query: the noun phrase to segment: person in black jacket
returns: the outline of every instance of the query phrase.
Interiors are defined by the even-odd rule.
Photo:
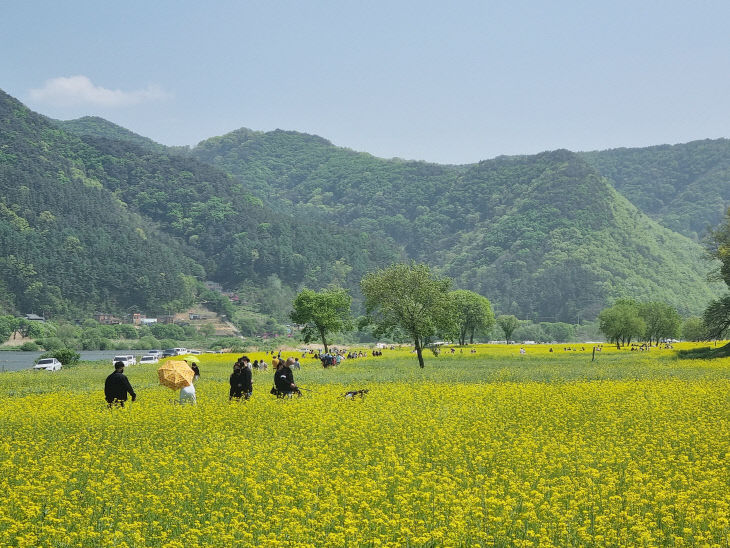
[[[249,399],[252,392],[252,377],[251,370],[245,366],[242,360],[238,360],[233,367],[233,372],[230,377],[229,383],[230,381],[229,401],[235,398],[239,400],[243,397],[245,399]]]
[[[294,363],[294,358],[288,358],[285,364],[282,359],[280,360],[274,375],[274,382],[275,388],[279,397],[284,397],[294,393],[301,395],[299,388],[295,384],[292,371],[290,366]]]
[[[105,398],[109,407],[118,406],[123,407],[127,399],[127,394],[131,395],[132,401],[136,401],[136,395],[128,379],[124,374],[124,363],[118,360],[115,364],[115,371],[108,376],[105,381]]]

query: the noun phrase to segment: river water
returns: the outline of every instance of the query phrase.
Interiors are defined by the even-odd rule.
[[[30,351],[26,352],[22,351],[0,351],[0,372],[18,371],[31,368],[35,364],[35,360],[44,352],[38,351],[34,352]],[[146,353],[140,350],[105,350],[103,351],[79,351],[82,361],[108,361],[111,367],[112,359],[118,355],[131,354],[138,358]]]

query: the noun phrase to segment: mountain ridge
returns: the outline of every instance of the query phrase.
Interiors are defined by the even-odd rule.
[[[372,267],[407,258],[430,263],[440,273],[451,275],[459,287],[476,290],[490,299],[498,311],[525,318],[567,321],[590,318],[618,296],[666,301],[685,314],[698,313],[719,289],[703,280],[709,266],[701,260],[702,250],[695,242],[655,223],[622,195],[595,165],[618,160],[561,150],[535,155],[503,156],[473,164],[452,166],[397,159],[387,160],[336,146],[322,137],[289,131],[260,132],[244,128],[202,141],[193,149],[164,147],[104,120],[91,117],[69,122],[44,121],[29,150],[40,163],[47,148],[53,153],[52,169],[40,178],[51,188],[61,178],[59,172],[111,199],[148,229],[157,241],[185,256],[187,275],[205,275],[232,288],[264,286],[273,275],[293,291],[302,286],[344,285],[357,293],[358,279]],[[23,136],[12,134],[12,125],[0,120],[0,177],[8,177],[7,151],[23,142]],[[8,212],[5,221],[9,227],[42,213],[27,207],[17,220]],[[1,203],[14,215],[18,200],[5,192]]]

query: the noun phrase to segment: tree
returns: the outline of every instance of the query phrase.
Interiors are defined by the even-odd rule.
[[[718,275],[730,287],[730,209],[728,209],[723,223],[711,233],[708,248],[711,256],[719,260],[721,264]],[[710,303],[703,314],[703,321],[706,328],[706,338],[720,338],[730,329],[730,293]]]
[[[519,327],[520,323],[519,319],[512,315],[501,315],[496,318],[496,322],[501,328],[504,332],[506,341],[510,342],[513,332]]]
[[[617,300],[613,307],[602,310],[599,315],[599,329],[605,335],[609,342],[615,343],[618,349],[623,345],[630,344],[633,337],[640,338],[645,331],[646,325],[644,321],[639,315],[639,306],[636,302],[626,299]]]
[[[365,306],[369,321],[375,323],[376,327],[374,333],[377,337],[399,327],[413,341],[420,367],[424,368],[423,349],[437,333],[453,332],[456,325],[456,308],[449,292],[452,280],[435,276],[427,265],[412,262],[408,264],[397,264],[367,274],[361,281],[362,292],[365,297]]]
[[[350,315],[351,298],[347,290],[340,288],[329,288],[318,293],[309,289],[303,289],[296,297],[293,302],[293,309],[289,316],[294,323],[303,326],[302,334],[305,342],[308,343],[317,337],[324,345],[324,351],[328,353],[328,345],[327,336],[333,333],[352,329],[352,323]]]
[[[681,336],[684,340],[697,341],[703,340],[707,338],[706,334],[707,330],[701,317],[694,316],[688,318],[683,322],[681,330]]]
[[[487,331],[494,325],[494,317],[489,300],[475,292],[466,290],[457,290],[451,292],[451,297],[455,304],[459,330],[459,344],[464,346],[467,334],[470,334],[470,343],[473,343],[474,335],[476,330]]]
[[[644,320],[646,327],[644,333],[644,337],[650,344],[655,341],[657,345],[661,339],[675,338],[679,335],[681,319],[676,309],[662,302],[648,302],[640,304],[638,312],[640,317]]]
[[[730,293],[717,300],[712,301],[703,314],[703,322],[706,327],[706,338],[711,339],[721,339],[730,327]]]

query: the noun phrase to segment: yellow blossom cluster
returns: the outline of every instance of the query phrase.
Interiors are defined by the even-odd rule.
[[[229,403],[225,394],[225,376],[201,379],[196,406],[173,405],[173,392],[158,386],[141,387],[139,400],[120,409],[107,410],[97,386],[87,392],[53,392],[2,397],[0,408],[0,546],[493,546],[727,546],[730,541],[730,382],[725,378],[688,380],[674,378],[553,382],[369,382],[358,386],[370,390],[364,399],[343,399],[343,385],[329,383],[313,384],[303,398],[276,400],[258,386],[251,401]]]

